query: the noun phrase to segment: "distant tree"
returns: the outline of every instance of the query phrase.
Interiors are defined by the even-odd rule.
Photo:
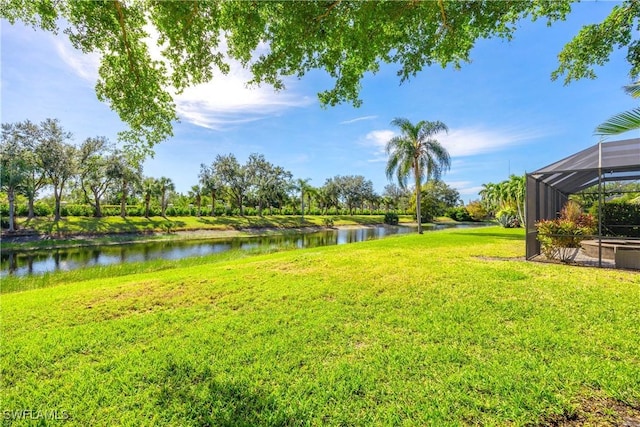
[[[339,184],[336,179],[337,177],[328,178],[318,192],[318,197],[321,203],[323,211],[323,215],[327,213],[329,209],[334,208],[339,209],[340,188]]]
[[[160,196],[161,216],[166,218],[166,210],[168,201],[168,197],[171,192],[175,191],[175,185],[171,179],[166,177],[162,177],[158,180],[158,184]]]
[[[264,204],[269,202],[274,189],[274,184],[280,177],[281,170],[266,160],[262,154],[252,153],[248,159],[245,167],[252,187],[255,200],[258,204],[258,212],[261,217]]]
[[[280,211],[285,201],[288,197],[288,193],[293,184],[291,182],[292,178],[292,174],[279,166],[273,166],[270,171],[270,177],[261,190],[262,196],[269,207],[270,214],[273,214],[273,206],[278,206]]]
[[[149,219],[150,213],[150,208],[151,200],[156,197],[160,196],[160,187],[157,179],[152,177],[144,178],[141,184],[142,195],[144,200],[145,208],[145,217]]]
[[[34,202],[38,193],[47,183],[46,176],[38,160],[37,154],[37,147],[40,142],[40,126],[28,120],[27,121],[2,125],[3,141],[7,141],[12,140],[11,144],[15,144],[15,148],[19,149],[20,155],[21,169],[23,173],[19,192],[27,197],[28,205],[28,219],[35,217],[34,208]]]
[[[234,199],[240,210],[240,215],[244,217],[244,210],[243,206],[246,195],[251,183],[248,175],[246,166],[241,166],[233,154],[227,155],[217,155],[212,165],[215,174],[228,189]]]
[[[354,210],[358,207],[362,208],[364,203],[373,192],[373,185],[371,181],[366,179],[360,175],[351,175],[347,176],[336,176],[332,178],[331,185],[334,185],[337,192],[349,211],[350,216],[354,214]]]
[[[386,143],[386,151],[389,156],[386,168],[386,175],[390,180],[395,173],[400,186],[405,188],[409,176],[413,175],[415,182],[416,208],[416,216],[418,224],[418,233],[422,234],[421,215],[421,191],[423,178],[433,178],[438,180],[443,173],[450,168],[450,157],[447,151],[434,137],[439,133],[448,131],[447,125],[439,121],[432,122],[426,121],[421,121],[414,125],[409,120],[402,118],[396,118],[390,123],[400,128],[402,135],[394,137]]]
[[[301,217],[304,222],[304,197],[306,193],[311,187],[309,184],[310,178],[303,179],[299,178],[295,180],[295,189],[300,193]]]
[[[210,166],[203,164],[202,163],[200,167],[199,180],[203,192],[206,192],[211,195],[211,216],[215,216],[215,204],[217,193],[221,190],[222,186],[221,178],[217,175],[216,170],[214,165]]]
[[[54,221],[59,221],[61,216],[60,206],[61,200],[65,185],[77,173],[76,148],[68,142],[72,137],[71,133],[64,130],[57,119],[46,119],[41,125],[40,142],[37,148],[36,154],[41,167],[47,177],[49,183],[53,188],[55,202],[54,213]]]
[[[201,216],[202,194],[203,193],[202,189],[199,185],[195,185],[193,186],[192,186],[189,192],[189,198],[195,203],[196,207],[196,212],[197,218]]]
[[[421,217],[423,221],[430,221],[439,216],[445,215],[448,209],[462,205],[459,192],[442,181],[438,180],[431,180],[422,185],[421,196]],[[414,195],[411,201],[411,205],[415,209],[416,199]]]
[[[601,135],[605,136],[621,134],[636,129],[640,129],[640,107],[637,107],[630,110],[617,114],[598,126],[595,131],[595,135]],[[625,92],[635,98],[640,98],[640,80],[630,85],[624,87]]]
[[[24,185],[29,172],[29,167],[26,158],[26,150],[20,139],[20,133],[16,130],[17,125],[13,124],[2,124],[2,140],[0,143],[0,188],[7,193],[9,208],[9,231],[14,232],[16,228],[15,225],[15,200],[16,194],[20,192]]]
[[[142,178],[142,166],[140,158],[134,153],[128,151],[116,150],[113,155],[114,159],[112,174],[118,185],[120,204],[120,216],[124,219],[127,215],[126,205],[129,196],[138,186]]]
[[[117,166],[117,160],[113,155],[113,147],[106,137],[97,137],[93,138],[87,138],[81,145],[78,152],[79,159],[78,164],[79,183],[85,199],[93,208],[95,217],[102,217],[101,202],[102,198],[116,178],[115,173]]]
[[[405,211],[407,207],[408,202],[410,195],[406,188],[402,188],[392,182],[384,187],[383,193],[383,197],[386,199],[385,204],[388,210],[391,206],[392,208],[397,210],[402,208],[403,211]]]

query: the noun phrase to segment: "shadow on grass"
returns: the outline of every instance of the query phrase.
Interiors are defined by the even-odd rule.
[[[457,231],[455,236],[463,235],[477,237],[489,237],[501,239],[506,240],[516,240],[524,242],[525,238],[524,234],[522,235],[500,234],[502,233],[484,232],[480,231],[476,232],[470,231]]]
[[[229,217],[221,216],[219,217],[202,217],[198,219],[198,222],[209,225],[220,225],[235,229],[260,228],[286,228],[310,226],[317,225],[307,221],[301,221],[300,216],[274,217],[255,217],[251,216],[237,217]]]
[[[195,365],[188,362],[171,360],[160,370],[161,378],[156,378],[158,385],[156,404],[159,415],[168,422],[179,419],[187,425],[218,426],[292,425],[302,418],[291,414],[291,408],[279,408],[274,398],[259,390],[241,383],[223,382],[215,379],[216,374],[207,366]]]

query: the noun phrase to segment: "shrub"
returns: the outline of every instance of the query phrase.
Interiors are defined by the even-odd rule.
[[[70,216],[75,216],[79,217],[84,216],[93,216],[94,212],[92,207],[88,205],[78,204],[67,204],[61,206],[61,216],[65,217]]]
[[[495,216],[498,223],[505,228],[517,228],[521,226],[521,225],[518,219],[517,214],[514,209],[510,208],[505,208],[498,211]]]
[[[46,203],[42,202],[36,202],[34,205],[34,212],[35,216],[39,217],[43,217],[52,215],[53,211],[53,208]]]
[[[608,227],[608,234],[613,235],[631,237],[640,237],[640,206],[629,203],[606,203],[602,205],[603,223]]]
[[[581,242],[585,237],[594,234],[596,227],[596,222],[593,216],[589,214],[583,214],[579,209],[579,205],[570,200],[561,211],[561,217],[557,219],[539,221],[536,225],[538,232],[537,238],[541,244],[541,251],[548,258],[553,258],[558,259],[563,262],[569,261],[574,248],[579,248]]]
[[[399,218],[397,214],[392,212],[389,212],[384,214],[384,223],[390,225],[398,225],[399,222]]]
[[[333,227],[334,223],[334,219],[330,217],[323,217],[322,221],[325,227]]]
[[[466,208],[462,206],[450,208],[446,210],[446,216],[456,221],[462,222],[467,221],[471,221],[473,220]]]
[[[175,225],[173,222],[169,221],[164,221],[160,226],[167,234],[171,234],[174,231]]]
[[[474,222],[475,221],[481,221],[487,218],[488,213],[480,201],[471,201],[466,207],[467,211]]]

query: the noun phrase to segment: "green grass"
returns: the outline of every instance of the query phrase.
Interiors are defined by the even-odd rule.
[[[493,228],[452,230],[345,245],[248,256],[233,254],[181,261],[95,269],[47,275],[48,287],[3,294],[0,355],[2,410],[66,411],[69,425],[531,425],[574,413],[580,400],[593,395],[614,399],[636,407],[640,406],[640,275],[631,272],[523,262],[523,231]],[[14,279],[14,290],[24,286],[32,279]]]

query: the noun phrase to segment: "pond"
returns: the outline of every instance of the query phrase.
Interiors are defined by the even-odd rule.
[[[278,248],[282,247],[303,248],[345,244],[381,238],[388,236],[416,232],[416,226],[384,226],[383,225],[349,229],[329,229],[318,231],[293,233],[291,232],[278,235],[187,241],[163,241],[140,243],[72,248],[51,249],[40,251],[3,251],[0,255],[0,278],[9,275],[23,276],[56,271],[67,271],[92,266],[147,261],[159,259],[174,260],[189,257],[219,253],[231,250],[246,250],[258,248]],[[449,225],[440,224],[432,226],[424,225],[424,231],[450,228],[472,227],[476,225],[457,224]]]

